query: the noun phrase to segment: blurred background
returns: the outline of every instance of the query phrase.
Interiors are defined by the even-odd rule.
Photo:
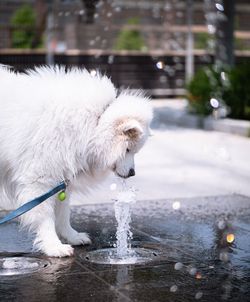
[[[247,81],[250,77],[249,59],[250,55],[250,4],[248,0],[177,0],[52,0],[0,0],[0,63],[11,65],[21,71],[27,67],[31,68],[35,65],[55,63],[85,67],[93,73],[98,69],[110,76],[117,87],[142,88],[153,98],[179,97],[185,96],[189,101],[189,111],[201,115],[215,114],[219,117],[229,116],[235,118],[250,119],[250,89]]]
[[[152,126],[155,134],[148,142],[136,159],[136,177],[132,179],[132,184],[139,188],[139,199],[148,199],[172,197],[185,197],[239,193],[250,196],[249,180],[250,174],[249,156],[250,148],[250,87],[250,4],[249,0],[98,0],[0,0],[0,64],[12,65],[15,71],[24,72],[25,68],[32,68],[36,65],[49,64],[64,64],[66,69],[72,66],[87,68],[94,77],[97,69],[109,76],[118,88],[143,89],[152,99],[155,115]],[[97,202],[111,199],[109,187],[116,180],[110,177],[104,185],[105,189],[94,195],[92,200]],[[217,130],[211,132],[203,130]]]

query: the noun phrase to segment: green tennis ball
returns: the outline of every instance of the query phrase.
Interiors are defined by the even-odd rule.
[[[60,201],[64,201],[66,198],[66,193],[63,191],[58,194],[58,198]]]

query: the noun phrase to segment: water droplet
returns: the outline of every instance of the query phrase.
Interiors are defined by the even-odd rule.
[[[176,292],[178,289],[179,288],[175,285],[174,285],[170,287],[170,292]]]
[[[222,219],[218,221],[217,225],[220,230],[221,230],[225,229],[226,225],[226,222]]]
[[[183,70],[184,68],[183,64],[179,63],[177,65],[176,63],[175,69],[178,70]]]
[[[164,62],[160,61],[159,60],[156,64],[156,67],[159,69],[163,69],[165,65]]]
[[[229,258],[228,253],[224,251],[222,252],[220,252],[219,257],[220,260],[224,262],[228,262]]]
[[[181,203],[179,201],[175,201],[174,203],[173,201],[172,207],[175,211],[176,210],[180,209]]]
[[[103,6],[104,2],[102,1],[98,1],[96,5],[96,8],[101,8],[99,7]]]
[[[176,79],[176,86],[179,87],[183,87],[184,83],[184,80],[182,79]]]
[[[108,64],[113,64],[114,60],[114,55],[110,55],[108,58]]]
[[[221,74],[220,75],[222,80],[225,81],[226,80],[226,76],[225,72],[221,72]]]
[[[108,232],[108,228],[104,227],[103,229],[102,227],[102,232],[103,234],[107,234]]]
[[[175,63],[179,63],[181,59],[180,58],[180,57],[175,56],[174,55],[173,60]]]
[[[215,4],[215,5],[218,10],[220,11],[224,11],[224,8],[222,4],[218,3]]]
[[[216,31],[216,27],[214,25],[210,24],[206,27],[208,27],[208,31],[210,34],[214,34]]]
[[[166,11],[170,11],[172,8],[172,6],[168,1],[164,7],[165,12]]]
[[[211,98],[210,101],[210,105],[214,108],[216,109],[219,108],[220,103],[219,102],[217,99],[213,98]]]
[[[203,295],[204,294],[200,291],[195,294],[195,299],[197,299],[197,300],[201,298]]]
[[[190,268],[189,273],[190,275],[195,276],[197,272],[197,269],[195,267],[191,267],[193,268]]]
[[[183,12],[179,11],[176,13],[176,17],[178,18],[182,18],[183,16]]]
[[[184,265],[180,262],[177,262],[174,267],[175,270],[181,270],[182,269]]]
[[[166,71],[170,77],[173,77],[175,74],[175,70],[173,68],[169,66],[165,66],[164,69],[165,73]]]
[[[97,73],[96,70],[91,70],[90,73],[92,77],[96,76]]]
[[[164,75],[162,75],[162,77],[161,75],[159,79],[161,83],[166,83],[167,81],[167,77]]]
[[[153,18],[157,18],[157,19],[161,17],[160,14],[160,12],[159,7],[154,7],[152,11],[152,14]]]
[[[116,183],[112,183],[110,186],[110,190],[113,191],[115,191],[117,188],[117,184]]]

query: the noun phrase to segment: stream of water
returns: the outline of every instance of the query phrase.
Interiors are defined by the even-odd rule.
[[[132,233],[130,229],[131,215],[131,204],[136,203],[136,196],[134,188],[129,188],[125,185],[122,190],[118,193],[116,201],[114,205],[116,221],[117,221],[116,242],[117,258],[123,258],[131,255],[131,245]]]

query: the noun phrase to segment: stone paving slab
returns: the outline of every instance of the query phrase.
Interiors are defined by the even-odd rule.
[[[85,247],[76,247],[74,257],[61,259],[51,258],[31,253],[31,245],[32,237],[18,231],[16,221],[1,227],[0,238],[0,258],[13,256],[26,257],[35,257],[48,260],[49,265],[34,273],[14,276],[0,276],[0,301],[147,301],[223,301],[249,301],[250,293],[250,198],[238,195],[179,199],[180,206],[176,211],[173,207],[173,200],[140,201],[133,206],[132,215],[133,246],[154,249],[158,255],[150,262],[142,264],[128,265],[119,265],[97,264],[89,262],[86,258],[88,252],[101,248],[112,247],[115,242],[116,223],[114,217],[113,204],[98,204],[73,207],[72,221],[75,228],[89,233],[93,241],[92,245]],[[225,236],[230,233],[234,234],[235,238],[234,242],[228,243]],[[182,269],[176,269],[176,263],[182,263]]]

